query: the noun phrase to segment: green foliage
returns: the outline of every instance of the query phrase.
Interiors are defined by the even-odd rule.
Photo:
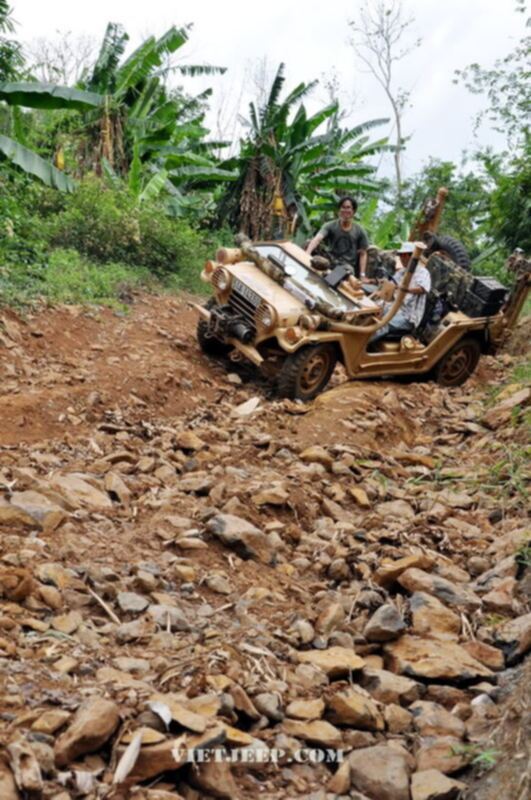
[[[496,130],[508,138],[510,144],[514,147],[529,139],[530,135],[531,86],[529,65],[531,53],[531,35],[524,35],[509,53],[502,59],[497,60],[492,67],[486,68],[476,63],[470,65],[463,70],[456,72],[456,81],[461,80],[472,93],[485,95],[488,102],[486,109],[480,113],[477,119],[477,125],[487,122]],[[519,0],[517,11],[525,15],[526,9],[524,0]],[[531,21],[528,17],[525,27],[530,28]]]
[[[493,748],[483,748],[480,744],[474,743],[457,745],[451,748],[454,754],[463,754],[471,756],[470,764],[478,767],[480,772],[487,771],[496,765],[501,752]]]
[[[210,254],[200,235],[189,227],[185,221],[167,218],[161,205],[147,201],[139,205],[133,195],[125,189],[108,187],[97,179],[85,180],[73,196],[68,198],[62,210],[48,220],[47,225],[51,244],[58,247],[73,248],[93,260],[102,263],[111,261],[134,265],[142,265],[158,276],[175,273],[185,285],[194,271],[198,271],[205,259]]]
[[[122,186],[110,187],[95,178],[82,182],[75,195],[63,195],[43,187],[4,165],[0,173],[0,302],[19,304],[38,294],[54,299],[77,302],[88,301],[113,294],[112,286],[125,282],[146,284],[148,278],[160,287],[204,292],[205,288],[199,277],[202,264],[222,244],[232,243],[226,231],[215,236],[202,234],[192,229],[184,220],[166,217],[162,204],[146,199],[142,204]],[[131,272],[131,281],[122,270]]]
[[[47,264],[25,264],[11,265],[0,270],[0,301],[12,305],[21,305],[38,296],[53,302],[113,304],[131,288],[153,287],[156,282],[148,270],[119,263],[95,264],[84,258],[75,250],[58,249],[51,253]]]
[[[516,383],[531,384],[531,359],[528,359],[519,364],[512,370],[511,377],[511,381]]]
[[[504,455],[487,469],[487,476],[484,486],[495,496],[503,498],[519,497],[524,504],[528,498],[529,472],[529,458],[531,454],[531,448],[522,447],[512,443],[504,449]]]
[[[72,179],[54,166],[46,161],[33,151],[13,139],[0,134],[0,155],[6,158],[14,165],[21,168],[23,172],[38,178],[48,186],[67,192],[73,191],[75,185]]]
[[[492,234],[496,239],[504,244],[510,252],[517,247],[521,248],[527,253],[531,255],[531,137],[526,142],[521,154],[511,160],[505,170],[501,168],[499,162],[496,169],[492,169],[496,184],[495,188],[490,197],[490,227]]]
[[[23,59],[19,42],[0,35],[0,81],[4,81],[12,79],[23,64]],[[15,26],[11,16],[12,11],[7,0],[0,0],[0,34],[9,33],[13,33]]]
[[[439,187],[445,187],[449,190],[444,209],[440,231],[461,241],[472,259],[481,253],[485,242],[484,223],[488,211],[489,199],[489,177],[477,171],[467,170],[460,170],[456,164],[432,158],[419,172],[404,184],[402,200],[404,207],[412,217],[416,215],[427,197],[435,197]]]
[[[531,567],[531,539],[521,545],[517,552],[515,557],[517,562],[521,567],[526,568]]]
[[[208,90],[198,98],[190,98],[178,91],[169,92],[166,83],[167,74],[174,69],[188,75],[206,75],[225,72],[224,68],[199,66],[169,65],[168,59],[188,42],[191,25],[180,28],[172,26],[159,39],[151,35],[123,61],[123,55],[129,37],[121,25],[109,23],[92,73],[87,77],[84,88],[90,93],[96,92],[105,98],[102,112],[85,114],[83,122],[86,131],[82,164],[83,171],[104,168],[124,177],[129,174],[130,189],[139,197],[151,181],[154,172],[165,176],[149,186],[149,197],[165,188],[172,190],[167,178],[177,186],[194,185],[212,180],[229,179],[228,175],[220,171],[212,160],[203,157],[200,171],[194,162],[184,160],[188,172],[178,173],[183,158],[191,154],[197,157],[201,142],[208,132],[203,126],[203,101],[212,91]],[[178,162],[169,164],[169,156],[180,155]]]
[[[262,106],[250,103],[247,137],[240,141],[240,154],[224,164],[227,169],[237,171],[237,180],[227,187],[219,203],[218,218],[229,222],[234,229],[243,230],[253,239],[274,235],[275,224],[273,202],[278,201],[299,217],[304,232],[309,233],[312,226],[310,216],[321,217],[342,193],[377,192],[381,183],[374,178],[375,169],[366,159],[388,148],[386,139],[371,142],[366,134],[372,128],[388,120],[373,120],[351,129],[342,129],[337,101],[308,116],[303,101],[318,82],[300,83],[281,100],[284,83],[284,64],[280,64],[266,100]]]
[[[361,206],[359,217],[359,222],[366,231],[368,235],[370,242],[383,249],[391,249],[398,246],[402,240],[407,239],[408,234],[407,227],[404,222],[402,213],[395,209],[387,211],[382,211],[377,198],[371,198]]]
[[[58,86],[52,84],[31,82],[0,83],[0,99],[13,106],[19,106],[49,110],[54,109],[65,109],[84,110],[102,105],[103,97],[98,94],[73,88]]]

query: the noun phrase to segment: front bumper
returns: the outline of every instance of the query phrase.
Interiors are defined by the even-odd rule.
[[[249,344],[245,344],[235,337],[229,336],[223,336],[223,341],[240,351],[242,354],[257,366],[260,366],[264,360],[263,358],[255,347]],[[209,310],[197,304],[191,303],[192,306],[208,324],[210,323],[212,315]]]

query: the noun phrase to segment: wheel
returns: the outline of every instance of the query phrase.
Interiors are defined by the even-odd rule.
[[[431,255],[433,252],[440,251],[445,252],[452,260],[456,264],[469,272],[471,263],[466,249],[460,241],[452,237],[443,235],[435,235],[431,234],[427,240],[428,246],[427,255]]]
[[[196,334],[199,345],[202,351],[207,355],[214,357],[222,357],[227,355],[232,348],[217,338],[212,336],[208,336],[208,324],[206,320],[200,317],[197,324]],[[211,298],[204,307],[209,310],[216,305],[215,299]]]
[[[321,392],[328,382],[331,376],[337,361],[337,356],[334,346],[330,344],[322,344],[320,345],[308,345],[286,358],[279,373],[277,386],[279,394],[284,397],[309,401]]]
[[[477,339],[465,337],[455,344],[441,359],[435,367],[435,379],[441,386],[450,387],[455,387],[463,384],[474,371],[478,363],[481,353],[481,347]]]

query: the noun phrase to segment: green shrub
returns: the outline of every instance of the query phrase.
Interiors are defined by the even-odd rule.
[[[165,215],[163,207],[157,203],[138,204],[136,200],[127,190],[110,187],[95,178],[84,181],[74,193],[66,199],[64,208],[47,222],[49,239],[52,245],[67,248],[74,248],[91,259],[103,263],[111,261],[146,267],[159,277],[176,273],[180,284],[187,285],[210,253],[202,237],[183,220],[171,219]]]
[[[131,288],[159,289],[157,281],[147,269],[114,262],[99,264],[89,261],[74,250],[57,249],[51,253],[47,265],[23,264],[13,264],[0,268],[0,304],[23,305],[36,296],[55,302],[111,304],[126,297]]]

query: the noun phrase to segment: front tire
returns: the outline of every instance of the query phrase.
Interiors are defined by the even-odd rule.
[[[306,402],[311,400],[319,394],[327,384],[337,363],[337,354],[334,346],[330,344],[323,344],[319,345],[308,345],[303,347],[295,353],[287,356],[278,376],[278,392],[281,396],[291,399],[298,399]]]
[[[435,367],[435,378],[438,384],[444,387],[456,387],[462,385],[473,373],[478,363],[481,353],[481,347],[479,343],[476,339],[469,337],[464,337],[451,348],[441,359]]]
[[[203,353],[211,357],[215,357],[220,358],[228,355],[232,347],[214,336],[208,336],[208,322],[200,316],[197,325],[196,334],[199,345]],[[216,301],[212,298],[205,304],[205,308],[209,310],[216,305]]]

